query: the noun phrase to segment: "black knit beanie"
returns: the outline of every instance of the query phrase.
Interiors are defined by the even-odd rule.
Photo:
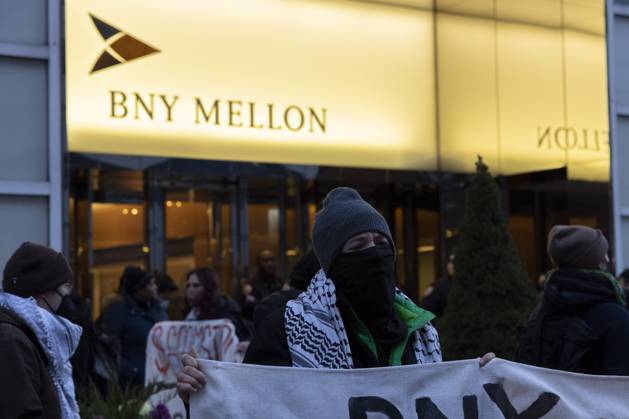
[[[136,266],[127,266],[123,272],[121,280],[124,293],[131,295],[137,291],[148,285],[153,277],[151,273],[144,270]]]
[[[30,242],[25,242],[18,248],[5,265],[2,284],[4,291],[21,297],[37,296],[56,289],[64,283],[73,282],[73,273],[65,257],[60,253],[48,247]]]
[[[596,269],[600,265],[608,251],[609,245],[607,240],[600,230],[584,226],[575,226],[557,225],[552,228],[548,237],[548,253],[555,266],[560,269]]]
[[[324,200],[322,209],[316,214],[313,230],[313,248],[324,272],[329,273],[330,266],[346,242],[355,235],[367,232],[379,232],[388,238],[393,248],[395,248],[388,224],[382,215],[362,198],[356,190],[346,187],[339,187],[331,191]]]
[[[152,273],[156,280],[156,284],[158,288],[158,293],[167,293],[177,291],[179,288],[174,282],[172,278],[167,273],[156,270]]]

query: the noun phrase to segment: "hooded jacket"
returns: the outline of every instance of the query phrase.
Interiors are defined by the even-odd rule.
[[[629,346],[629,311],[625,308],[622,291],[611,275],[597,270],[560,270],[549,273],[541,301],[521,331],[520,338],[515,361],[550,368],[589,374],[629,376],[629,359],[626,355],[626,351]]]
[[[118,340],[121,348],[121,353],[119,377],[122,385],[131,382],[138,384],[144,384],[147,339],[151,329],[157,322],[168,320],[167,313],[156,300],[147,306],[141,305],[129,295],[124,294],[124,304],[112,304],[98,321],[98,325],[105,334]]]
[[[7,399],[11,404],[1,408],[22,410],[26,409],[22,414],[2,416],[3,417],[48,417],[48,409],[55,411],[55,417],[66,419],[79,419],[79,409],[76,401],[70,358],[76,349],[82,332],[80,327],[39,307],[33,298],[24,298],[0,291],[0,308],[2,312],[2,326],[3,338],[1,343],[0,370],[4,377],[0,378],[1,386],[8,385],[2,399]],[[45,369],[48,379],[41,374],[42,365]],[[22,392],[28,395],[26,401],[19,396]],[[19,407],[14,401],[27,402]],[[15,400],[5,396],[15,394]],[[50,399],[51,393],[56,399],[56,403]],[[43,409],[39,414],[33,413],[32,408],[36,413],[39,408]],[[21,388],[12,383],[21,382]],[[48,385],[52,384],[52,394]],[[35,347],[42,352],[33,351]],[[32,397],[39,397],[40,407],[37,399]],[[30,339],[30,346],[25,339]]]

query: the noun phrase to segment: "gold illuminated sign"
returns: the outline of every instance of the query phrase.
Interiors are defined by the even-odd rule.
[[[107,43],[105,49],[101,54],[91,70],[90,74],[98,71],[152,54],[160,51],[111,25],[91,15],[92,21],[103,39]]]
[[[315,109],[311,107],[303,108],[296,105],[292,105],[279,109],[272,103],[261,105],[253,101],[212,99],[207,100],[197,97],[186,99],[194,101],[194,124],[205,124],[211,126],[226,126],[236,128],[243,128],[266,129],[273,131],[286,130],[296,132],[305,130],[311,133],[318,132],[325,134],[326,130],[326,108]],[[164,122],[173,122],[174,109],[180,98],[179,96],[154,93],[141,94],[136,92],[109,91],[110,118],[119,119],[131,118],[137,120],[155,121],[156,115],[160,115]],[[185,119],[190,120],[191,114]]]
[[[188,0],[180,2],[161,0],[110,1],[77,0],[66,2],[67,116],[69,150],[81,152],[314,165],[461,172],[472,172],[479,153],[496,174],[510,175],[566,167],[569,179],[605,181],[609,178],[609,145],[604,34],[535,23],[534,19],[494,21],[488,17],[396,6],[382,2],[339,0]],[[603,19],[595,10],[591,19]]]
[[[441,13],[437,16],[438,37],[439,99],[439,140],[443,171],[470,172],[474,170],[474,157],[480,153],[493,172],[508,175],[561,168],[566,167],[569,179],[604,181],[609,180],[609,146],[607,102],[606,55],[604,30],[599,34],[567,28],[557,28],[508,20],[498,21],[470,16]],[[591,22],[599,19],[602,26],[604,12],[592,11]],[[581,10],[575,5],[566,5],[566,16]],[[553,17],[554,9],[549,5],[549,22]],[[516,4],[499,0],[502,7]],[[561,16],[557,15],[557,23],[561,23]]]
[[[87,0],[67,2],[67,99],[68,139],[70,151],[280,163],[432,170],[437,168],[433,33],[432,12],[351,1],[232,0],[228,2],[197,0],[183,2],[157,1]]]

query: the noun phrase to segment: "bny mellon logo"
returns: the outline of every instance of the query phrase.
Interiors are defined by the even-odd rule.
[[[106,43],[105,49],[101,54],[94,65],[90,73],[91,74],[104,69],[131,61],[152,54],[160,52],[161,51],[135,38],[121,30],[101,20],[90,14],[90,16],[96,28]]]

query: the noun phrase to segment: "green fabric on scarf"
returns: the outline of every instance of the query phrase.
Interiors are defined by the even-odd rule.
[[[623,306],[626,304],[624,291],[618,282],[618,281],[611,273],[598,269],[581,269],[577,271],[585,273],[596,275],[606,279],[610,282],[614,291],[615,297],[617,303]],[[545,282],[549,280],[552,276],[556,269],[548,271],[545,275]]]
[[[618,281],[611,273],[601,270],[597,270],[583,269],[582,272],[601,276],[607,279],[612,284],[617,302],[623,306],[625,306],[625,296],[624,291],[618,282]]]
[[[428,311],[422,309],[410,301],[396,295],[394,303],[394,308],[399,317],[407,325],[407,333],[406,338],[392,348],[389,360],[389,366],[396,366],[401,365],[403,354],[409,338],[414,332],[422,328],[430,321],[435,318],[435,315]],[[379,359],[375,340],[366,326],[350,306],[351,320],[355,327],[359,340],[366,345],[375,358]]]

